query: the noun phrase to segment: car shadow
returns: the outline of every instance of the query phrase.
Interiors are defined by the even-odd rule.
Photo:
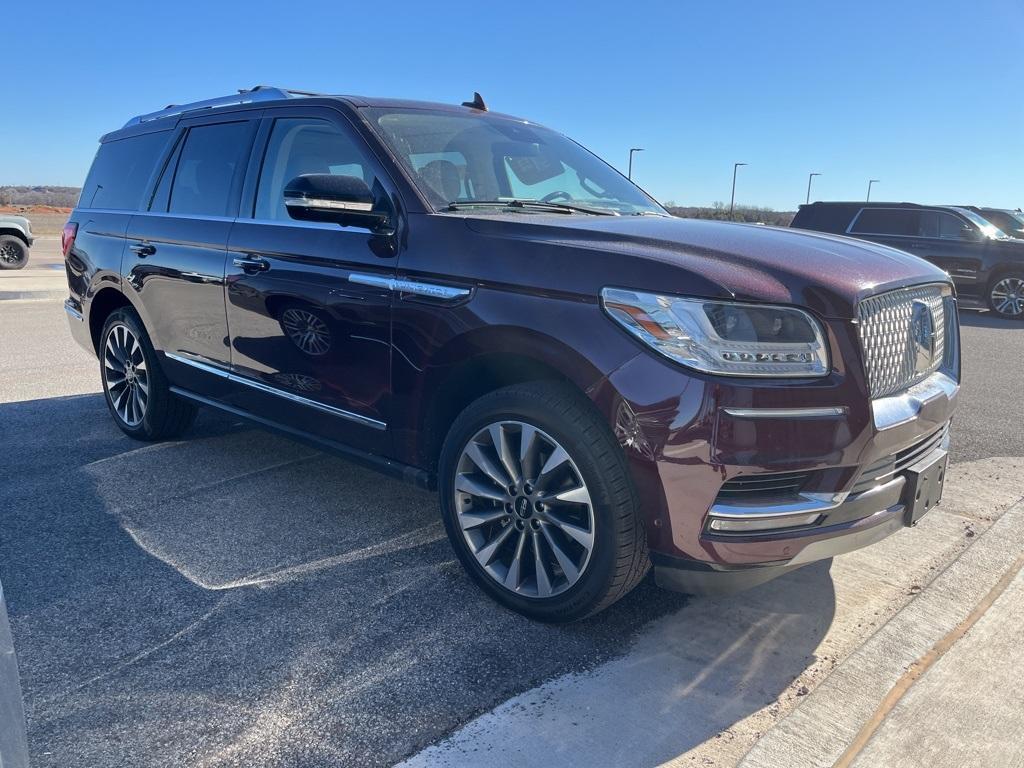
[[[961,326],[1007,330],[1015,328],[1024,328],[1024,322],[999,317],[989,310],[984,310],[962,309],[959,313],[959,318]]]
[[[203,412],[186,440],[155,444],[133,443],[116,429],[99,394],[0,405],[4,444],[15,445],[0,492],[0,576],[5,584],[26,699],[33,765],[126,764],[392,765],[505,700],[561,675],[584,672],[635,647],[656,684],[645,701],[656,708],[645,726],[667,756],[710,737],[769,703],[806,669],[833,617],[834,597],[825,567],[803,570],[738,598],[700,601],[659,590],[649,580],[598,617],[563,627],[533,623],[492,603],[464,575],[444,538],[435,496],[218,414]],[[629,712],[630,696],[619,694],[618,706]]]

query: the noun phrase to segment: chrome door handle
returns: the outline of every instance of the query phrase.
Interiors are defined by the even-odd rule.
[[[147,243],[137,243],[129,246],[129,249],[142,258],[152,255],[156,253],[156,247]]]
[[[240,268],[247,273],[260,272],[270,270],[270,263],[262,258],[253,256],[233,258],[233,265]]]

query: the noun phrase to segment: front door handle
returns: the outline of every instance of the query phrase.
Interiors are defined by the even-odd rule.
[[[141,259],[152,255],[156,253],[156,247],[147,243],[137,243],[129,246],[130,250],[137,254]]]
[[[245,272],[250,274],[253,273],[266,271],[270,269],[270,263],[264,259],[257,256],[248,256],[233,259],[233,265],[240,268]]]

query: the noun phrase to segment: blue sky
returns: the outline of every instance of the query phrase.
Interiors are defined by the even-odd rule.
[[[534,119],[568,134],[625,171],[628,147],[645,147],[634,163],[634,178],[659,200],[696,205],[729,200],[732,164],[742,160],[736,202],[791,209],[804,200],[808,172],[819,171],[812,196],[817,199],[862,199],[869,178],[879,178],[872,198],[1024,207],[1024,4],[1023,0],[843,2],[511,2],[447,0],[441,3],[300,0],[291,2],[51,2],[10,2],[4,10],[5,35],[4,117],[0,122],[0,184],[82,184],[99,136],[134,114],[262,83],[329,92],[398,96],[458,103],[481,90],[492,109]]]

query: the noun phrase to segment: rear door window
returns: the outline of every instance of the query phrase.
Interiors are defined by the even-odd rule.
[[[109,141],[100,146],[81,193],[79,207],[86,208],[122,210],[138,210],[147,185],[154,171],[157,161],[163,154],[172,133],[168,130]]]
[[[249,121],[197,126],[191,128],[186,136],[175,168],[170,193],[168,210],[172,213],[199,216],[233,216],[236,210],[242,175],[251,144],[253,124]]]
[[[867,234],[889,236],[918,236],[918,223],[919,211],[910,209],[880,208],[863,208],[859,213],[848,231],[852,234]]]

